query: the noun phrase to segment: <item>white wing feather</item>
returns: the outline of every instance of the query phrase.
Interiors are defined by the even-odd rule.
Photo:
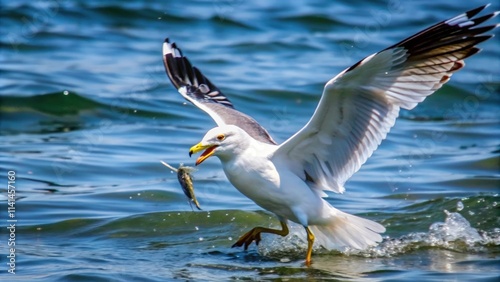
[[[399,114],[400,108],[412,109],[448,81],[453,72],[465,66],[462,60],[478,52],[476,45],[492,36],[481,34],[497,26],[475,27],[479,24],[495,16],[497,13],[471,19],[485,7],[481,7],[437,24],[376,54],[370,56],[344,71],[326,83],[321,99],[310,121],[298,132],[279,147],[273,157],[288,165],[294,173],[311,183],[310,187],[315,189],[330,190],[340,193],[344,192],[344,183],[361,167],[377,148],[390,130]]]

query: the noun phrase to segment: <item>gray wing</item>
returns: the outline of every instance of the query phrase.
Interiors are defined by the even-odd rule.
[[[184,98],[209,115],[219,126],[227,124],[232,125],[236,125],[244,130],[255,139],[265,143],[276,144],[276,143],[265,129],[251,117],[236,110],[233,105],[225,95],[198,70],[198,68],[192,66],[188,59],[183,55],[181,50],[177,47],[175,43],[170,43],[168,38],[166,38],[163,45],[163,61],[168,76],[170,80]]]
[[[293,164],[292,170],[299,176],[314,183],[320,189],[343,193],[344,184],[374,152],[393,126],[401,108],[412,109],[448,81],[453,73],[464,67],[464,59],[476,54],[480,49],[475,46],[493,36],[484,33],[497,27],[499,25],[477,26],[495,16],[498,12],[478,17],[475,16],[487,6],[483,6],[437,24],[414,35],[380,52],[367,57],[339,74],[327,83],[315,112],[308,123],[298,132],[286,141],[277,150],[273,158],[279,158],[282,163]]]

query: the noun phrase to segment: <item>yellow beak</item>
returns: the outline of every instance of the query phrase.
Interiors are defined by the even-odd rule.
[[[197,144],[190,148],[189,154],[190,156],[195,153],[197,153],[203,150],[205,150],[196,161],[196,163],[194,164],[198,165],[208,158],[213,155],[214,151],[217,146],[218,145],[203,145],[200,143]]]

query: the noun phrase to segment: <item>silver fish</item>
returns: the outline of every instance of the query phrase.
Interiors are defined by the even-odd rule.
[[[190,173],[194,172],[196,169],[192,167],[180,165],[177,169],[165,162],[161,161],[161,163],[169,168],[173,171],[177,173],[178,180],[183,190],[184,194],[188,197],[191,208],[192,208],[192,204],[190,203],[194,203],[197,209],[201,211],[201,209],[195,195],[194,190],[193,182]]]

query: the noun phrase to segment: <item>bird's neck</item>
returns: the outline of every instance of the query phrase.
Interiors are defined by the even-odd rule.
[[[261,142],[249,136],[246,140],[240,143],[240,146],[234,150],[229,154],[219,156],[219,157],[224,166],[225,165],[233,166],[248,165],[247,162],[254,162],[260,160],[269,159],[272,155],[278,146]]]

